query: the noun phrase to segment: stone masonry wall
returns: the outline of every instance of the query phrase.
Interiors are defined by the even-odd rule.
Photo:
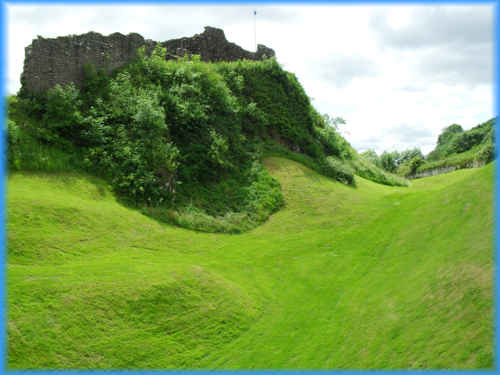
[[[433,169],[426,170],[421,172],[417,172],[416,174],[408,176],[407,179],[414,179],[428,177],[437,175],[451,172],[460,169],[477,168],[481,167],[485,165],[485,163],[481,161],[474,161],[462,166],[453,166],[441,167]]]
[[[166,48],[168,52],[178,56],[182,56],[186,54],[197,54],[201,56],[201,60],[206,61],[233,61],[242,59],[255,60],[260,60],[263,56],[272,57],[276,55],[273,50],[262,45],[258,45],[256,53],[247,51],[235,44],[227,41],[223,30],[211,27],[205,27],[205,31],[201,34],[197,34],[192,37],[186,37],[167,41],[162,43],[162,46]]]
[[[149,54],[157,43],[151,40],[146,40],[140,35],[136,33],[125,35],[116,32],[106,37],[93,31],[86,34],[51,38],[38,37],[25,50],[24,70],[21,76],[21,93],[35,93],[47,90],[57,84],[64,85],[72,82],[79,87],[82,83],[84,76],[84,65],[91,63],[96,69],[103,69],[108,73],[134,60],[137,56],[137,49],[142,46],[146,46],[146,50]],[[162,42],[162,46],[167,48],[167,59],[172,59],[188,54],[200,54],[202,61],[233,61],[241,59],[260,60],[265,56],[270,57],[275,55],[273,50],[260,44],[256,53],[247,51],[235,44],[227,41],[223,30],[205,26],[205,31],[192,37],[176,39]]]

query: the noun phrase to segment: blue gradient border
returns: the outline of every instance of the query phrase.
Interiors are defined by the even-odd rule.
[[[6,208],[6,196],[5,192],[6,168],[6,127],[4,123],[7,119],[7,115],[5,106],[7,74],[7,64],[6,57],[7,47],[6,6],[3,1],[0,5],[0,78],[1,82],[0,87],[1,98],[0,103],[0,123],[2,135],[0,138],[0,174],[2,178],[0,181],[0,252],[1,257],[0,276],[0,299],[1,303],[0,314],[0,322],[2,323],[0,331],[0,358],[2,362],[0,369],[1,374],[5,371],[7,360],[7,345],[6,341],[7,325],[7,315],[6,280],[5,273],[7,264],[6,261],[6,239],[5,234],[6,222],[5,218]]]
[[[500,332],[498,324],[499,320],[499,313],[498,309],[499,293],[498,282],[499,278],[498,261],[499,248],[500,242],[498,236],[500,226],[498,218],[499,209],[499,205],[498,201],[500,181],[498,170],[498,161],[496,161],[494,174],[495,176],[495,195],[494,199],[495,225],[494,241],[495,247],[495,256],[494,260],[495,268],[494,283],[495,299],[494,303],[495,325],[495,340],[494,344],[495,348],[495,360],[494,364],[495,372],[499,371],[498,360],[500,352],[499,342]],[[499,65],[499,57],[500,49],[498,41],[498,37],[500,34],[500,7],[497,1],[495,4],[495,16],[494,21],[495,33],[494,64],[494,113],[498,118],[499,108],[499,100],[500,96],[499,87],[499,80],[500,76]],[[495,123],[495,142],[498,146],[499,137],[499,133],[498,128]],[[496,145],[495,156],[496,160],[498,156],[498,147]]]
[[[91,0],[87,1],[57,0],[47,1],[25,0],[0,0],[0,75],[1,83],[0,87],[2,99],[0,103],[0,123],[3,135],[0,140],[0,173],[3,177],[0,182],[0,221],[2,225],[0,231],[0,250],[2,267],[0,267],[1,284],[0,289],[0,319],[2,326],[0,333],[0,357],[2,362],[0,366],[0,374],[73,374],[104,374],[108,375],[130,373],[152,374],[167,373],[174,375],[195,374],[211,374],[215,371],[132,371],[128,370],[112,371],[7,371],[7,352],[6,331],[7,327],[6,280],[6,238],[5,234],[6,222],[6,184],[6,155],[5,130],[6,110],[5,105],[7,77],[7,4],[59,4],[63,5],[80,4],[158,4],[178,4],[182,5],[193,4],[287,4],[305,5],[326,4],[351,5],[368,4],[444,4],[448,5],[469,4],[495,4],[494,15],[495,40],[494,57],[494,104],[494,113],[498,116],[499,103],[498,99],[500,95],[498,81],[500,76],[499,65],[500,50],[497,39],[500,31],[500,9],[498,1],[477,0],[473,1],[462,0],[448,1],[439,1],[429,0],[425,1],[411,0],[402,1],[354,0],[335,1],[329,0],[316,0],[312,1],[296,0],[259,0],[255,1],[241,0],[192,0],[157,1],[151,0],[140,1],[134,0],[111,0],[107,1]],[[257,372],[268,375],[281,374],[307,374],[324,373],[335,374],[348,373],[354,375],[370,373],[402,375],[413,374],[494,374],[499,373],[498,360],[500,352],[498,343],[500,335],[498,324],[499,313],[498,309],[499,291],[497,280],[499,280],[499,269],[495,266],[495,301],[494,305],[495,323],[495,354],[494,370],[458,371],[451,370],[435,371],[408,370],[404,371],[314,371],[307,370],[297,371],[286,371],[266,370]],[[495,165],[495,234],[494,238],[495,252],[495,265],[498,258],[500,241],[497,235],[500,228],[500,224],[497,219],[499,207],[498,198],[499,194],[500,178],[497,161]],[[215,373],[242,375],[253,374],[258,371],[216,371]],[[498,126],[495,126],[496,145],[500,144]]]
[[[401,1],[395,0],[345,0],[341,1],[331,0],[314,0],[310,1],[304,0],[207,0],[146,0],[142,1],[138,0],[52,0],[45,1],[31,0],[0,0],[4,4],[15,4],[19,5],[26,4],[41,4],[50,5],[54,4],[67,5],[78,5],[93,4],[108,5],[112,4],[131,5],[143,4],[170,5],[183,5],[200,4],[207,5],[230,4],[249,5],[258,4],[275,5],[273,4],[292,5],[365,5],[409,5],[413,4],[420,5],[426,4],[445,5],[458,5],[462,4],[466,5],[483,4],[496,4],[497,0],[442,0],[444,1],[434,0],[421,1],[417,0],[405,0]]]

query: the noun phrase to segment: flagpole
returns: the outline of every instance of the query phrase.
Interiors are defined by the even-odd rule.
[[[256,10],[254,10],[254,37],[255,51],[257,51],[256,34]]]

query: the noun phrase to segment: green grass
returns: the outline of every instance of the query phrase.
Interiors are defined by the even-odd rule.
[[[264,160],[269,171],[281,184],[286,206],[252,231],[239,235],[201,233],[160,223],[118,203],[104,182],[75,174],[13,173],[8,180],[8,290],[8,369],[55,368],[279,368],[286,369],[349,368],[445,368],[462,369],[493,368],[493,165],[413,181],[410,187],[388,187],[356,177],[356,187],[350,187],[317,174],[305,166],[286,159],[273,157]]]

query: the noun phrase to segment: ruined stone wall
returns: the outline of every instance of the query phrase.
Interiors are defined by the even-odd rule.
[[[25,48],[24,70],[21,76],[21,93],[34,93],[44,91],[58,84],[64,85],[73,82],[78,86],[82,84],[84,76],[84,66],[89,63],[98,69],[103,69],[108,73],[134,60],[137,56],[137,49],[142,46],[146,46],[146,50],[149,54],[157,43],[151,40],[145,40],[141,35],[134,33],[126,35],[116,33],[106,36],[93,32],[87,34],[50,38],[39,37],[33,41],[31,45]],[[253,53],[245,50],[234,43],[228,42],[222,30],[210,27],[205,27],[205,31],[192,37],[171,40],[161,43],[167,50],[167,60],[188,54],[200,54],[202,61],[233,61],[241,59],[259,60],[264,56],[271,57],[275,55],[272,49],[259,45],[257,52]]]
[[[21,78],[22,90],[29,92],[36,92],[43,91],[58,84],[64,85],[73,82],[78,86],[82,83],[85,64],[91,63],[97,68],[101,68],[109,72],[136,58],[138,48],[143,45],[154,46],[153,41],[147,41],[138,34],[130,34],[126,36],[119,33],[112,34],[106,37],[93,31],[86,34],[49,39],[38,37],[25,50],[25,57],[24,68]]]
[[[473,161],[462,166],[456,165],[458,166],[453,166],[441,167],[418,172],[416,174],[406,177],[409,179],[414,179],[428,177],[452,172],[459,169],[478,168],[483,166],[487,163],[480,161]]]
[[[265,55],[270,58],[275,55],[273,50],[262,45],[258,45],[257,53],[250,52],[233,43],[227,41],[223,30],[211,27],[205,27],[205,31],[201,34],[197,34],[192,37],[186,37],[167,41],[162,43],[162,46],[167,48],[167,52],[180,56],[187,54],[196,54],[200,55],[203,61],[233,61],[242,59],[257,60],[261,59]]]

